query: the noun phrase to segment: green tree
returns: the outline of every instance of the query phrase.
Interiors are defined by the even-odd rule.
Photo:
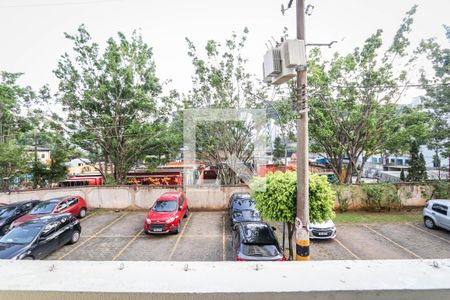
[[[326,154],[335,172],[340,179],[344,178],[343,173],[346,172],[345,183],[351,183],[353,173],[357,171],[359,181],[367,159],[372,155],[383,151],[399,123],[402,116],[399,112],[397,102],[403,92],[408,81],[406,70],[413,61],[408,55],[409,42],[408,34],[411,30],[416,7],[415,5],[406,15],[391,44],[383,53],[382,29],[378,31],[369,37],[361,48],[356,48],[352,53],[345,56],[336,53],[331,61],[323,61],[319,50],[315,49],[311,52],[308,65],[310,75],[308,81],[311,88],[310,97],[310,135],[312,140],[311,147],[312,151]],[[345,166],[344,161],[345,157],[349,158],[349,163]],[[358,162],[362,155],[361,163]]]
[[[426,95],[422,97],[425,107],[429,109],[433,117],[434,123],[434,128],[432,138],[429,143],[430,147],[439,151],[441,155],[449,157],[449,173],[450,171],[450,48],[444,48],[439,45],[434,38],[423,40],[420,45],[419,52],[424,53],[432,65],[434,73],[428,75],[424,69],[421,70],[421,80],[423,89],[426,91]],[[443,25],[447,39],[450,43],[450,27]]]
[[[110,164],[115,183],[126,184],[126,174],[135,163],[150,155],[157,156],[168,153],[160,141],[169,128],[172,103],[170,97],[163,99],[159,97],[162,91],[162,86],[156,76],[152,50],[135,31],[129,39],[119,31],[117,39],[111,38],[107,40],[105,50],[101,51],[98,44],[94,42],[85,27],[81,24],[76,35],[65,34],[66,38],[73,42],[73,57],[66,53],[61,58],[55,73],[59,81],[60,101],[68,114],[66,125],[70,128],[71,138],[76,145],[88,153],[94,161],[103,161],[106,168]],[[100,171],[105,175],[108,171],[101,167]]]
[[[22,175],[27,169],[27,165],[28,157],[24,152],[22,147],[13,140],[11,140],[0,144],[0,190],[9,188],[8,184],[5,185],[12,177]]]
[[[264,177],[255,177],[250,185],[252,196],[256,201],[256,205],[263,218],[269,220],[287,223],[288,227],[289,252],[291,259],[293,256],[292,239],[294,231],[294,225],[296,213],[296,195],[297,191],[296,182],[296,173],[289,171],[285,173],[279,171],[274,173],[269,173]],[[314,174],[309,177],[309,186],[310,222],[316,223],[325,221],[334,217],[334,206],[336,195],[326,177]]]
[[[417,142],[413,141],[411,144],[410,154],[411,158],[409,164],[410,167],[408,171],[407,181],[412,182],[419,182],[427,180],[426,164],[422,153],[419,153],[419,146]]]
[[[266,98],[266,87],[253,76],[246,71],[247,59],[243,57],[242,53],[246,43],[248,31],[246,28],[241,38],[234,34],[222,44],[213,40],[207,40],[204,54],[199,54],[196,47],[192,41],[186,38],[188,49],[188,55],[191,59],[194,67],[194,73],[192,77],[192,88],[184,100],[185,108],[231,109],[250,108],[262,107],[262,103]],[[254,122],[238,121],[226,121],[218,119],[214,122],[202,122],[197,124],[196,131],[196,156],[211,165],[217,167],[218,176],[222,184],[234,184],[242,182],[237,175],[235,162],[240,161],[246,166],[252,166],[253,160],[253,146],[255,138],[253,134]]]
[[[279,163],[282,162],[282,158],[286,157],[285,156],[285,146],[282,142],[281,137],[277,136],[274,141],[273,150],[273,159],[275,163]]]

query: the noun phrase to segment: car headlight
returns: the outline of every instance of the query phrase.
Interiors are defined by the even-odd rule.
[[[151,219],[147,218],[146,217],[146,222],[147,224],[151,224]]]
[[[169,218],[167,221],[166,219],[166,223],[170,223],[174,221],[175,219],[175,217],[173,217]]]

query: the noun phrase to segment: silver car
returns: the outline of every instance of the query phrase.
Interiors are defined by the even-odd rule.
[[[309,229],[310,239],[331,239],[335,238],[336,234],[336,227],[334,223],[331,219],[328,220],[322,223],[311,223]]]
[[[443,228],[449,230],[450,230],[450,200],[446,199],[433,199],[428,201],[424,209],[423,208],[423,213],[424,223],[427,228],[433,229],[437,227]]]

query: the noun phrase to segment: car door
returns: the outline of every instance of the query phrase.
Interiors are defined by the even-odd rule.
[[[67,200],[63,200],[65,201],[61,201],[57,206],[55,210],[55,213],[63,213],[67,212],[68,208],[68,204]]]
[[[78,198],[76,197],[72,198],[67,200],[68,206],[67,210],[65,211],[70,213],[74,216],[76,216],[80,213],[79,212]]]
[[[40,235],[35,242],[35,246],[31,253],[31,255],[37,259],[41,259],[44,258],[53,252],[58,248],[58,238],[57,240],[58,235],[56,234],[58,225],[56,222],[46,225],[46,228],[42,231]]]
[[[448,227],[450,224],[448,224],[448,207],[444,205],[436,203],[435,202],[432,206],[432,214],[436,219],[437,223],[436,225],[440,227],[448,228]]]
[[[56,230],[56,235],[57,235],[56,239],[58,240],[58,248],[61,247],[65,245],[70,241],[72,237],[73,227],[71,224],[72,218],[71,216],[65,216],[60,219],[60,222]]]

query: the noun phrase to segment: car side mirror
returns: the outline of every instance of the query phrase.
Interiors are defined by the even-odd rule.
[[[271,225],[271,229],[274,231],[278,230],[275,228],[277,227],[272,226]]]

